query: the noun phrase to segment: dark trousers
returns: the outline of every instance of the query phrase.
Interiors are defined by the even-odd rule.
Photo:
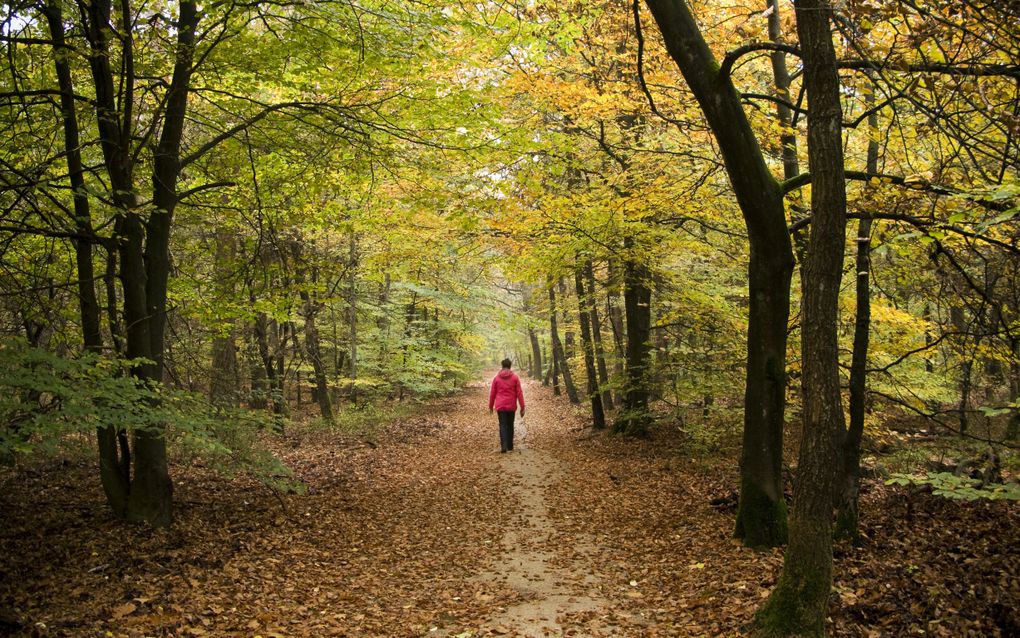
[[[508,451],[513,449],[514,425],[515,411],[497,411],[499,425],[500,443],[501,451]]]

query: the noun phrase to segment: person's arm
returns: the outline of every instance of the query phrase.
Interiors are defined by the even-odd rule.
[[[490,413],[492,412],[496,395],[497,387],[497,383],[498,379],[494,379],[491,384],[489,396],[489,409]]]
[[[517,381],[517,398],[520,408],[520,413],[523,418],[525,411],[525,405],[523,392],[521,383],[519,379]]]

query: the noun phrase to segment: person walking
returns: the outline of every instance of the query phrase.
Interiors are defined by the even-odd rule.
[[[515,414],[519,404],[521,417],[525,415],[525,405],[521,382],[517,375],[511,371],[512,361],[507,357],[501,362],[502,368],[492,380],[489,397],[489,407],[490,415],[495,408],[498,418],[501,454],[513,450],[514,427]]]

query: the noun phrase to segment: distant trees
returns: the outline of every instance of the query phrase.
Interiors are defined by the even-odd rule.
[[[435,182],[393,175],[383,188],[371,172],[398,150],[430,163],[426,150],[440,147],[462,105],[477,117],[468,134],[485,124],[486,110],[475,108],[467,91],[445,91],[446,116],[434,114],[435,88],[457,62],[431,37],[428,53],[451,65],[432,75],[392,66],[393,54],[412,34],[458,18],[432,7],[387,14],[330,1],[302,7],[226,4],[203,7],[186,0],[159,8],[124,3],[48,0],[13,3],[5,7],[5,79],[0,94],[0,123],[10,132],[0,151],[0,228],[4,287],[17,301],[2,309],[4,328],[19,320],[30,344],[74,356],[83,350],[112,359],[127,358],[144,394],[147,414],[173,414],[160,400],[160,384],[206,393],[217,410],[268,404],[282,418],[292,396],[302,394],[301,374],[315,381],[314,395],[328,421],[337,388],[359,384],[386,394],[428,394],[467,376],[480,349],[473,306],[457,301],[470,293],[465,272],[478,264],[466,259],[451,280],[388,267],[418,257],[417,269],[454,251],[449,236],[427,237],[408,217],[390,216],[389,204],[410,210],[410,199],[439,192]],[[167,445],[186,424],[155,422],[140,415],[134,420],[101,420],[98,429],[100,473],[110,506],[118,515],[160,527],[171,523],[172,504]],[[347,249],[361,230],[382,228],[385,241],[329,262],[335,239]],[[34,290],[50,294],[45,313],[31,310]],[[409,108],[419,88],[430,94],[429,110]],[[392,311],[410,298],[413,311],[400,323]],[[375,322],[375,331],[358,336],[358,316]],[[358,294],[378,295],[378,305],[358,306]],[[394,90],[391,84],[400,73],[416,78]],[[388,187],[388,206],[371,199]],[[194,427],[223,425],[199,418]],[[358,349],[360,339],[375,339],[369,348]],[[480,202],[489,194],[458,200]]]

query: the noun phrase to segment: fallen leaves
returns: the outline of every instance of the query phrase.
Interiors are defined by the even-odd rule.
[[[537,618],[546,635],[701,636],[738,635],[775,584],[782,551],[753,552],[732,541],[733,509],[712,507],[712,500],[732,493],[737,479],[734,459],[691,462],[672,431],[657,432],[648,442],[576,432],[570,406],[529,385],[529,447],[540,449],[551,464],[542,485],[510,485],[500,460],[496,431],[479,388],[428,410],[429,418],[396,423],[372,448],[324,432],[291,432],[278,448],[309,488],[306,495],[286,496],[284,511],[275,496],[240,478],[229,483],[190,468],[182,478],[176,526],[168,531],[151,531],[112,520],[103,505],[91,461],[48,464],[0,476],[0,508],[6,520],[0,531],[0,617],[13,635],[43,623],[50,636],[236,636],[269,638],[310,636],[471,638],[520,635],[517,626],[498,618],[500,611],[538,600],[532,580],[513,585],[498,578],[479,578],[509,551],[505,534],[538,524],[521,509],[526,489],[540,489],[544,505],[542,534],[521,534],[521,545],[551,573],[546,585],[562,596],[560,609]],[[862,506],[866,547],[839,547],[829,629],[834,636],[1020,636],[1020,513],[1015,505],[1003,503],[950,503],[869,483]]]

